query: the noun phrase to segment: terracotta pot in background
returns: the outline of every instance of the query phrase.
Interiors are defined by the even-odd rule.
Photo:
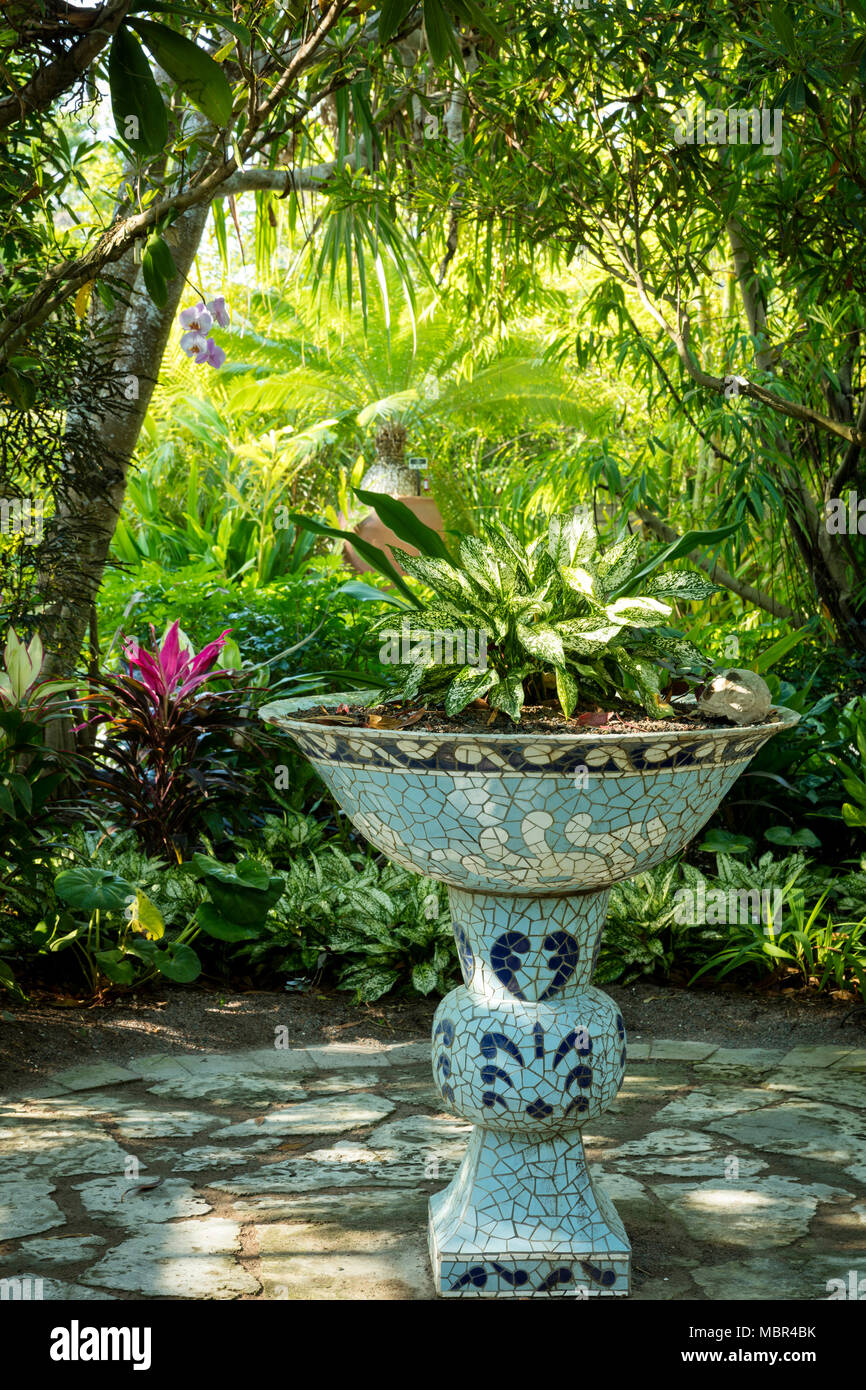
[[[402,573],[402,568],[394,558],[390,548],[394,543],[411,555],[418,554],[417,549],[403,541],[379,519],[374,511],[353,528],[360,538],[384,550],[397,569]],[[444,523],[435,501],[430,496],[408,495],[396,499],[405,505],[424,524],[444,536]],[[351,544],[346,541],[343,551],[346,562],[360,573],[371,572],[371,566],[362,558]],[[346,524],[342,517],[339,523],[341,527]]]

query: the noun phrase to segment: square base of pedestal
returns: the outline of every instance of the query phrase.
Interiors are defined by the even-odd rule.
[[[512,1250],[498,1257],[486,1252],[475,1255],[465,1251],[458,1256],[438,1251],[432,1206],[428,1248],[437,1292],[442,1297],[533,1298],[568,1297],[580,1299],[629,1296],[631,1252],[612,1256],[606,1252],[577,1252],[573,1249],[559,1253],[552,1251],[544,1256],[536,1249],[519,1252]]]
[[[586,1165],[579,1133],[538,1142],[475,1128],[459,1171],[447,1188],[431,1197],[429,1211],[429,1250],[437,1292],[444,1297],[505,1297],[524,1298],[626,1296],[630,1293],[631,1247],[617,1211],[605,1190],[595,1188]]]

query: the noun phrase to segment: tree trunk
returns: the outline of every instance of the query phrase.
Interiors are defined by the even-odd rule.
[[[120,272],[131,288],[126,312],[114,310],[98,316],[94,327],[107,326],[112,330],[99,343],[98,351],[112,364],[125,392],[121,401],[114,392],[110,399],[80,402],[80,417],[89,417],[91,428],[96,420],[102,445],[101,456],[94,460],[92,478],[58,497],[56,511],[46,531],[46,550],[63,556],[63,566],[52,565],[42,573],[38,596],[45,609],[41,627],[46,650],[45,678],[67,675],[76,666],[125,496],[127,476],[189,272],[207,220],[209,204],[189,209],[172,227],[172,254],[178,274],[168,283],[167,303],[159,309],[146,292],[140,272],[128,260]],[[67,437],[73,439],[78,421],[71,411],[67,423]]]

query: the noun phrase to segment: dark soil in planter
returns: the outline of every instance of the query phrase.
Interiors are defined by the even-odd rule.
[[[448,716],[443,709],[416,705],[338,706],[336,710],[328,710],[321,705],[296,712],[292,718],[323,725],[400,730],[410,728],[417,732],[464,734],[595,734],[608,735],[649,733],[696,732],[734,727],[720,721],[688,714],[661,720],[647,718],[637,711],[601,711],[594,709],[576,710],[569,719],[563,715],[556,700],[541,704],[524,706],[519,725],[515,725],[505,713],[492,710],[483,702],[476,702],[456,716]],[[758,723],[774,723],[774,718],[769,716]]]
[[[26,1005],[0,998],[0,1086],[5,1094],[45,1084],[55,1072],[90,1062],[111,1061],[121,1064],[141,1054],[187,1055],[273,1046],[276,1026],[287,1026],[290,1047],[319,1046],[332,1042],[396,1042],[428,1040],[437,997],[408,996],[360,1006],[348,994],[317,988],[301,993],[196,986],[146,990],[92,1005],[46,991]],[[642,980],[626,986],[603,986],[622,1010],[630,1039],[637,1043],[656,1038],[709,1042],[737,1048],[791,1048],[797,1045],[825,1044],[855,1048],[866,1046],[866,1010],[849,997],[839,998],[791,987],[776,992],[732,986],[685,989],[674,985]]]

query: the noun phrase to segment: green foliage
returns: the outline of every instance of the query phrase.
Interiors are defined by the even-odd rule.
[[[450,917],[443,887],[388,862],[380,866],[374,859],[354,851],[348,853],[333,847],[294,857],[286,874],[285,891],[265,926],[262,938],[241,952],[255,965],[266,965],[270,972],[313,971],[334,973],[339,988],[351,989],[359,1001],[372,1002],[394,989],[411,989],[420,994],[443,993],[456,982],[457,972]]]
[[[844,753],[840,756],[831,756],[830,761],[842,774],[842,786],[849,799],[842,805],[842,817],[846,825],[861,832],[866,831],[866,732],[866,696],[850,702],[846,707],[839,722],[844,741]]]
[[[377,639],[373,630],[374,617],[366,604],[347,604],[342,589],[348,577],[338,561],[320,557],[303,572],[287,576],[262,587],[244,579],[227,586],[206,567],[192,565],[173,571],[158,561],[146,561],[130,574],[116,570],[107,573],[100,596],[100,611],[104,634],[112,634],[115,651],[119,631],[144,641],[151,625],[161,633],[175,618],[194,645],[201,646],[213,632],[229,628],[249,667],[268,663],[270,692],[288,683],[312,690],[329,690],[351,670],[359,684],[364,682],[364,670],[372,670],[371,682],[376,678]]]
[[[630,880],[615,884],[611,891],[608,915],[603,931],[597,966],[593,976],[594,983],[601,985],[616,982],[626,985],[643,975],[651,975],[657,972],[666,977],[686,942],[689,929],[677,925],[674,891],[679,875],[679,865],[675,862],[643,873]]]
[[[679,570],[657,575],[659,565],[693,549],[697,543],[721,538],[726,532],[685,537],[647,561],[639,537],[630,536],[603,553],[592,521],[578,511],[550,519],[547,536],[525,547],[501,521],[482,523],[480,536],[461,536],[442,557],[442,542],[408,514],[400,527],[399,503],[390,502],[385,510],[389,524],[423,551],[417,557],[395,547],[393,551],[406,571],[433,591],[434,598],[410,616],[414,658],[400,666],[391,696],[443,700],[446,714],[455,715],[480,696],[517,724],[528,691],[543,699],[543,675],[553,675],[562,712],[569,718],[580,700],[605,700],[639,707],[658,718],[675,712],[661,694],[675,669],[699,670],[705,663],[700,653],[669,628],[674,601],[701,600],[717,588],[703,573]],[[430,650],[434,633],[469,631],[485,634],[487,666],[454,661],[454,653]],[[393,628],[393,616],[385,616],[378,626]]]

